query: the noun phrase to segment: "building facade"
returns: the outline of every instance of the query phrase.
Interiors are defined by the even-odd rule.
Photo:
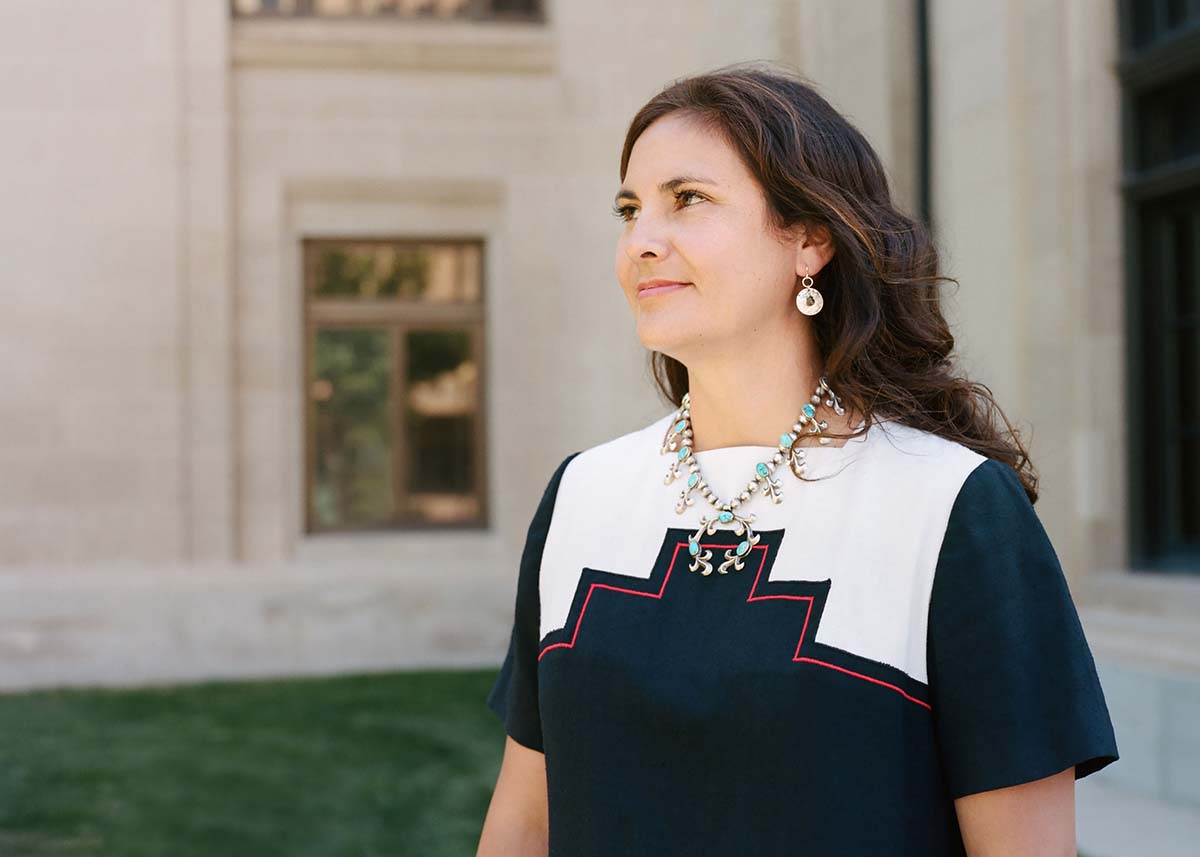
[[[1200,70],[1196,4],[1027,0],[999,3],[774,0],[745,4],[471,0],[112,0],[103,4],[9,3],[0,12],[3,209],[4,298],[0,457],[0,687],[14,688],[498,663],[507,640],[516,570],[529,517],[553,466],[566,455],[647,424],[670,407],[656,395],[611,265],[618,228],[608,213],[625,126],[641,103],[674,78],[738,61],[775,60],[800,70],[867,135],[885,162],[900,204],[932,222],[952,285],[943,292],[965,372],[988,385],[1026,440],[1041,478],[1039,512],[1060,556],[1101,670],[1123,760],[1080,785],[1081,844],[1093,854],[1141,853],[1122,844],[1132,814],[1176,837],[1200,828],[1200,611]]]

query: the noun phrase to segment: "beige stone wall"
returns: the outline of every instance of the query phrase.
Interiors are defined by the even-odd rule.
[[[1088,570],[1120,566],[1126,548],[1122,350],[1122,287],[1119,176],[1119,102],[1115,74],[1115,4],[1029,2],[990,4],[932,3],[935,199],[938,232],[947,252],[948,271],[962,281],[949,295],[965,365],[993,389],[1002,407],[1024,432],[1032,459],[1042,478],[1039,509],[1073,586],[1081,589]]]
[[[4,180],[2,223],[5,309],[0,318],[5,394],[0,399],[3,446],[0,470],[0,559],[9,564],[111,560],[160,561],[178,556],[184,541],[180,444],[185,416],[178,337],[184,320],[180,211],[184,197],[179,159],[179,42],[172,8],[161,4],[126,4],[125,15],[69,15],[68,3],[39,4],[9,4],[0,31],[0,50],[6,72],[0,79],[5,132],[0,138]]]
[[[0,79],[0,105],[5,117],[0,156],[6,189],[2,211],[6,302],[0,321],[6,395],[0,398],[0,563],[35,570],[48,564],[151,563],[230,554],[230,360],[229,177],[227,23],[221,3],[129,3],[89,5],[58,3],[10,4],[1,11],[0,46],[7,72]]]
[[[497,663],[507,641],[517,565],[530,515],[553,468],[566,454],[622,434],[663,414],[612,267],[618,225],[609,213],[625,126],[640,104],[671,79],[736,61],[775,58],[794,65],[861,128],[882,155],[899,205],[915,210],[914,34],[910,3],[873,0],[737,3],[551,0],[545,29],[338,22],[231,22],[225,0],[42,1],[0,4],[0,244],[5,298],[0,337],[0,688]],[[1200,747],[1188,731],[1200,686],[1200,579],[1139,577],[1127,570],[1123,302],[1114,3],[1038,0],[988,4],[930,0],[935,228],[948,273],[961,282],[945,292],[964,370],[989,386],[1025,436],[1042,480],[1039,508],[1083,613],[1127,758],[1081,790],[1081,842],[1089,854],[1114,853],[1132,793],[1141,794],[1137,828],[1180,831],[1200,822],[1177,802],[1200,804]],[[483,532],[304,536],[300,238],[311,235],[437,235],[451,232],[485,238],[487,459],[492,526]]]
[[[262,49],[288,24],[248,28],[235,70],[239,325],[239,478],[243,556],[253,561],[291,556],[308,541],[300,534],[302,460],[297,242],[302,234],[480,233],[487,236],[487,292],[489,471],[496,528],[488,536],[515,553],[537,496],[560,458],[652,420],[661,409],[643,375],[643,357],[612,270],[617,224],[609,214],[624,126],[642,101],[673,76],[773,50],[771,4],[715,12],[730,17],[720,28],[688,3],[639,4],[613,3],[601,15],[591,4],[553,3],[549,28],[510,56],[485,29],[463,26],[438,44],[455,42],[471,68],[434,68],[358,60],[313,74],[306,46],[294,46],[290,56]],[[415,38],[411,32],[313,22],[308,39],[326,52],[335,39],[366,40],[404,51]],[[462,553],[458,537],[397,535],[397,555],[416,552],[434,566]],[[509,585],[515,564],[486,571],[492,584]],[[492,52],[487,66],[470,47],[485,35]]]
[[[208,586],[237,597],[229,579],[273,580],[280,590],[334,568],[385,588],[439,576],[468,582],[490,618],[449,649],[493,660],[507,631],[513,579],[529,516],[552,467],[566,454],[628,431],[662,413],[612,270],[617,224],[608,213],[625,125],[640,104],[671,78],[737,61],[776,58],[795,65],[865,132],[884,158],[898,203],[912,211],[915,193],[914,38],[910,5],[879,0],[739,4],[551,2],[545,29],[332,22],[231,22],[222,0],[78,4],[61,1],[4,7],[0,104],[11,133],[0,136],[7,311],[0,316],[6,395],[0,399],[0,563],[6,583],[32,597],[8,610],[10,649],[0,631],[0,676],[120,680],[121,667],[78,666],[90,634],[136,650],[144,640],[93,595],[61,582],[136,580],[149,604],[173,604]],[[946,294],[966,371],[989,386],[1026,436],[1042,479],[1041,514],[1090,621],[1103,630],[1112,612],[1196,621],[1194,582],[1149,585],[1126,572],[1121,283],[1114,14],[1107,4],[1026,0],[1007,4],[931,3],[935,224],[948,271],[962,282]],[[299,239],[305,235],[478,234],[487,239],[487,415],[492,528],[480,533],[304,537]],[[251,661],[289,629],[294,653],[279,668],[304,669],[333,619],[318,597],[297,617],[264,608],[250,617],[242,655]],[[359,637],[348,647],[364,665],[397,664],[397,649],[435,661],[447,654],[445,633],[420,639]],[[157,647],[157,672],[167,678],[207,659],[204,634]],[[462,604],[450,590],[431,612],[454,629]],[[55,604],[67,612],[42,623],[33,603]],[[164,611],[153,634],[172,639]]]
[[[642,101],[675,76],[779,51],[782,5],[697,10],[695,3],[617,4],[600,15],[592,4],[553,3],[545,31],[313,22],[231,22],[221,0],[128,0],[99,6],[60,3],[3,10],[5,56],[23,75],[0,81],[0,103],[21,133],[4,137],[6,175],[16,193],[3,214],[12,299],[0,325],[8,365],[0,507],[0,586],[13,597],[0,601],[0,686],[137,682],[190,677],[494,661],[507,638],[516,568],[530,514],[552,469],[562,456],[642,425],[662,412],[612,270],[617,224],[609,214],[624,126]],[[308,234],[434,234],[475,233],[487,239],[487,388],[492,528],[480,533],[307,537],[302,534],[302,404],[298,240]]]

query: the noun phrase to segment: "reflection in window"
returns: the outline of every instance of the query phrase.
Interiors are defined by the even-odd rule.
[[[310,264],[314,267],[313,294],[317,297],[337,297],[351,299],[401,299],[433,303],[478,302],[480,297],[480,245],[379,242],[325,244],[313,252]]]
[[[474,479],[473,425],[476,416],[477,390],[477,369],[471,353],[470,337],[464,330],[410,332],[407,338],[407,424],[410,447],[408,478],[411,502],[421,507],[425,516],[473,514],[473,497],[467,496]]]
[[[482,245],[477,241],[346,240],[308,239],[303,244],[308,348],[308,530],[313,531],[452,525],[485,525],[481,419]]]
[[[327,329],[317,331],[314,352],[314,377],[311,390],[316,448],[312,503],[315,522],[322,528],[385,523],[394,515],[392,427],[388,412],[388,393],[392,383],[387,331],[375,330],[345,330]]]

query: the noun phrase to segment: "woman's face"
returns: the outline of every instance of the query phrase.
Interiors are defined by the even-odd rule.
[[[803,275],[806,260],[814,275],[821,262],[801,254],[798,242],[782,242],[768,229],[766,200],[756,180],[721,137],[678,111],[655,120],[636,140],[629,158],[625,179],[616,201],[625,222],[616,247],[616,276],[632,309],[639,338],[646,348],[664,353],[687,365],[700,352],[707,356],[747,345],[747,338],[770,329],[776,321],[792,321],[797,275]],[[677,281],[688,285],[639,294],[639,283],[654,279]]]

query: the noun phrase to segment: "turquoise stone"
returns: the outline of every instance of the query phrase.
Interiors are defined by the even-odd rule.
[[[794,436],[789,433],[785,433],[780,436],[781,445],[785,447],[789,447],[793,444],[795,440]]]
[[[815,413],[815,408],[811,404],[807,403],[803,405],[802,410],[809,418],[813,417]]]
[[[761,462],[756,465],[756,470],[759,476],[763,477],[767,477],[769,473],[769,469],[766,464]]]
[[[680,450],[677,457],[679,461],[680,460],[684,459],[690,451],[688,447],[684,446]]]
[[[697,473],[692,473],[689,477],[687,483],[689,487],[694,487],[697,483],[699,481],[699,477]]]
[[[675,424],[674,429],[675,432],[682,432],[686,426],[686,421],[681,420]]]
[[[729,511],[722,511],[719,515],[719,521],[722,523],[727,523],[733,520],[733,513]]]
[[[749,541],[742,541],[737,547],[736,554],[740,556],[745,554],[749,550],[750,546]]]
[[[689,542],[689,553],[694,556],[699,552],[699,542]]]

